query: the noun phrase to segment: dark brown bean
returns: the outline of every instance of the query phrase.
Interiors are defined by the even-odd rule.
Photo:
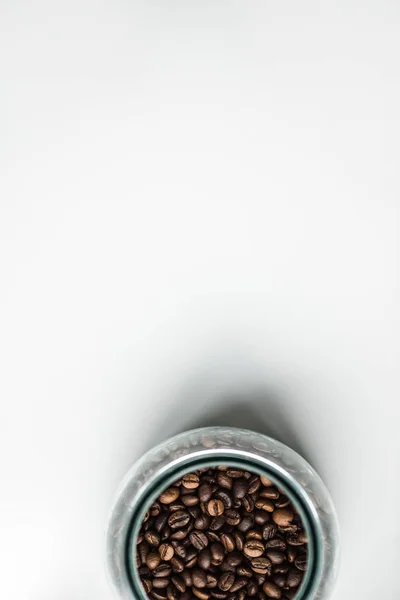
[[[225,600],[228,596],[228,592],[222,592],[221,590],[217,589],[211,591],[211,595],[212,597],[217,599],[218,600]]]
[[[277,530],[277,528],[275,524],[271,523],[267,523],[263,529],[263,539],[267,541],[274,538],[276,534]]]
[[[159,553],[162,561],[169,561],[173,557],[175,552],[174,548],[172,544],[164,543],[159,546]]]
[[[161,563],[154,569],[153,569],[152,573],[153,577],[158,578],[166,578],[170,576],[172,570],[170,565],[169,564]]]
[[[169,526],[173,529],[183,528],[184,527],[188,524],[190,520],[190,516],[187,512],[183,510],[179,510],[170,514],[168,518],[168,522]]]
[[[187,568],[191,568],[195,566],[197,564],[198,556],[198,551],[193,547],[192,547],[187,550],[187,553],[185,561],[185,565]]]
[[[173,531],[169,536],[171,540],[184,540],[190,532],[192,530],[192,526],[190,524],[187,528],[174,530]]]
[[[167,523],[168,517],[168,512],[161,512],[156,518],[154,524],[156,530],[160,533],[164,528]]]
[[[199,530],[203,530],[209,527],[209,526],[211,519],[209,516],[210,515],[202,514],[195,520],[194,525],[195,529]]]
[[[209,515],[212,516],[219,516],[223,514],[225,509],[223,502],[219,499],[211,499],[207,504],[207,510]]]
[[[229,509],[225,511],[225,516],[226,522],[230,525],[236,526],[240,523],[241,519],[240,513],[237,510],[233,509]]]
[[[155,517],[159,515],[161,511],[161,506],[159,502],[157,501],[155,501],[152,505],[150,509],[150,515],[153,517]]]
[[[235,578],[234,574],[230,572],[227,572],[222,574],[218,581],[218,587],[223,591],[229,591],[235,580]]]
[[[185,564],[184,563],[182,559],[177,557],[178,556],[174,556],[171,560],[170,563],[173,571],[177,573],[182,572],[184,569]]]
[[[244,471],[238,469],[228,468],[226,473],[227,473],[228,476],[232,478],[239,478],[244,477],[245,473]]]
[[[147,567],[152,570],[154,569],[160,564],[161,560],[160,556],[158,552],[154,551],[155,552],[151,552],[147,555],[146,562]]]
[[[278,564],[274,565],[273,569],[274,573],[287,573],[289,569],[289,564],[285,561],[280,564]]]
[[[188,507],[192,507],[198,504],[199,502],[199,497],[194,495],[186,495],[182,497],[182,501],[185,506]]]
[[[182,486],[188,489],[195,489],[199,487],[200,480],[198,475],[194,473],[191,473],[184,475],[182,479]]]
[[[235,540],[233,536],[233,535],[226,533],[222,533],[220,537],[221,542],[224,546],[225,550],[228,552],[233,552],[235,549]]]
[[[192,571],[185,569],[184,570],[181,574],[181,576],[183,579],[187,587],[191,587],[192,585]]]
[[[246,538],[247,540],[254,539],[262,540],[263,539],[261,531],[254,529],[250,530],[246,533]]]
[[[182,558],[185,558],[186,556],[186,549],[184,545],[181,542],[173,540],[171,543],[172,546],[176,555]]]
[[[258,593],[258,586],[256,582],[252,580],[252,581],[249,582],[247,586],[247,595],[251,597],[256,596]]]
[[[238,591],[246,586],[248,582],[248,579],[244,577],[240,577],[236,579],[230,589],[230,592],[233,593]]]
[[[287,577],[286,581],[289,588],[294,588],[299,586],[302,580],[303,575],[302,574],[299,570],[295,569],[290,569],[287,575]]]
[[[207,573],[207,588],[213,588],[217,587],[217,584],[218,580],[216,576],[210,573]]]
[[[142,584],[146,593],[149,593],[152,589],[152,581],[149,579],[142,579]]]
[[[150,596],[156,600],[166,600],[167,598],[167,593],[165,589],[152,589],[151,593],[150,591]]]
[[[169,585],[167,588],[167,596],[168,600],[177,600],[178,596],[178,593],[176,589],[173,585]]]
[[[272,564],[270,560],[266,557],[261,556],[257,558],[253,558],[251,561],[251,567],[254,572],[260,574],[265,575],[270,573]]]
[[[200,551],[208,546],[209,541],[206,535],[202,532],[194,530],[189,535],[189,537],[190,541],[196,550]]]
[[[272,578],[275,584],[279,586],[278,587],[282,588],[286,586],[286,576],[283,574],[276,574],[278,575],[274,575],[273,578]]]
[[[252,528],[254,524],[254,520],[253,516],[249,515],[247,515],[238,523],[237,528],[238,530],[243,533],[248,531]]]
[[[198,556],[198,564],[200,568],[206,571],[208,570],[211,565],[211,552],[209,548],[205,548],[200,551],[200,552]]]
[[[277,565],[283,563],[285,559],[285,553],[274,550],[269,550],[266,552],[266,556],[271,560],[272,565]]]
[[[242,499],[247,494],[249,485],[248,480],[243,477],[238,477],[240,478],[235,479],[233,483],[233,487],[232,489],[235,499]]]
[[[231,478],[227,474],[223,472],[219,472],[217,475],[217,482],[220,487],[227,489],[232,489],[233,482]]]
[[[301,554],[295,559],[294,563],[297,569],[298,569],[301,571],[306,571],[308,562],[307,557],[305,554]]]
[[[215,564],[221,564],[224,558],[224,548],[222,544],[217,542],[213,542],[210,546],[210,550],[212,558],[212,563]]]
[[[290,525],[290,524],[293,519],[294,515],[293,511],[289,508],[282,508],[274,511],[272,517],[273,520],[278,526],[283,527]]]
[[[178,591],[181,593],[185,592],[186,589],[186,585],[184,580],[182,576],[176,575],[174,575],[171,579],[172,582]]]
[[[226,490],[220,489],[219,490],[215,492],[215,496],[223,501],[226,510],[232,508],[233,503],[231,495]]]
[[[244,537],[242,533],[235,531],[234,530],[233,535],[235,542],[236,548],[238,551],[242,551],[244,546]]]
[[[297,553],[296,549],[293,547],[289,547],[286,554],[287,554],[287,558],[289,562],[290,563],[294,563],[295,559],[296,559]]]
[[[242,504],[244,509],[248,512],[252,512],[254,510],[255,506],[254,500],[253,500],[251,496],[247,495],[242,499]]]
[[[217,531],[221,529],[225,524],[226,521],[224,515],[219,515],[221,516],[217,516],[213,517],[209,526],[210,530],[213,531]]]
[[[261,510],[264,510],[271,513],[274,512],[275,507],[272,501],[265,498],[260,498],[255,501],[255,507]]]
[[[179,488],[175,487],[171,487],[161,493],[159,497],[159,501],[163,504],[170,504],[176,501],[179,496]]]
[[[192,593],[200,600],[208,600],[210,596],[209,592],[204,589],[199,589],[195,587],[192,587]]]
[[[268,499],[275,500],[279,498],[279,494],[278,490],[274,487],[268,487],[263,489],[262,489],[259,494],[260,497],[263,497]]]
[[[258,491],[260,487],[261,483],[260,479],[259,477],[255,475],[250,478],[248,484],[249,484],[248,493],[248,494],[252,494]]]
[[[268,540],[266,544],[265,545],[266,549],[275,550],[282,552],[286,552],[286,545],[285,541],[279,538],[275,538],[271,540]]]
[[[260,479],[263,486],[268,487],[273,486],[274,484],[272,480],[265,476],[261,476]]]
[[[160,542],[160,536],[158,532],[149,530],[145,534],[145,539],[151,546],[155,546],[155,547],[159,546]]]
[[[289,506],[290,502],[289,498],[288,498],[284,495],[280,495],[278,499],[275,502],[276,509],[277,508],[283,508]]]
[[[152,581],[152,587],[156,589],[162,589],[167,588],[167,587],[169,584],[169,578],[154,578]]]
[[[254,513],[254,518],[257,525],[262,526],[266,524],[270,519],[270,515],[269,513],[265,511],[255,510]]]
[[[263,586],[263,590],[268,597],[271,598],[278,600],[282,597],[282,592],[280,588],[274,583],[271,581],[267,581],[269,582],[265,582]]]
[[[260,557],[264,552],[264,545],[258,540],[249,540],[244,544],[244,548],[243,551],[246,556],[251,559],[253,558]]]
[[[243,565],[243,564],[238,566],[237,571],[236,571],[239,576],[250,578],[253,576],[253,572],[248,565]]]
[[[198,493],[199,497],[202,502],[208,502],[210,499],[212,495],[212,489],[210,483],[203,483],[199,486],[198,491]]]
[[[193,586],[194,586],[199,589],[206,587],[207,583],[207,579],[205,571],[199,568],[195,568],[197,569],[193,569],[192,576]]]

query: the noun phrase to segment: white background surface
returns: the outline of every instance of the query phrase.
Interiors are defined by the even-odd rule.
[[[112,597],[103,570],[103,533],[112,492],[132,461],[151,445],[191,425],[218,422],[258,426],[301,450],[324,477],[336,503],[342,530],[342,567],[334,600],[399,599],[398,568],[400,540],[399,503],[399,317],[400,3],[389,0],[304,1],[109,0],[3,0],[0,5],[0,171],[0,367],[0,531],[1,597],[7,600],[106,600]]]

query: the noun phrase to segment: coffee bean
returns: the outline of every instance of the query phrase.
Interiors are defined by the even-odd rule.
[[[154,524],[155,530],[159,533],[163,530],[168,520],[168,512],[161,512],[156,518]]]
[[[268,487],[269,487],[274,485],[272,481],[268,478],[264,476],[261,476],[260,479],[263,486]]]
[[[242,499],[247,494],[248,488],[248,480],[243,477],[238,477],[240,478],[235,479],[233,485],[233,494],[236,500],[237,499]]]
[[[274,511],[275,507],[272,501],[265,498],[260,498],[255,501],[255,507],[261,510],[263,510],[271,513]]]
[[[266,549],[275,550],[282,552],[286,552],[286,544],[283,539],[275,538],[271,540],[268,540],[266,544],[265,545]]]
[[[167,594],[165,589],[152,589],[151,593],[150,591],[150,596],[156,600],[166,600],[167,598]]]
[[[226,491],[222,489],[219,490],[215,492],[215,496],[223,501],[226,510],[232,508],[233,503],[231,495]]]
[[[279,587],[282,588],[286,586],[286,576],[283,574],[277,574],[272,578],[274,583]]]
[[[270,573],[271,569],[271,562],[268,557],[259,556],[261,557],[253,558],[251,561],[251,567],[254,572],[260,574],[265,575]]]
[[[263,554],[264,550],[264,546],[263,546],[262,542],[261,542],[257,540],[248,540],[244,545],[244,553],[249,559],[259,557]]]
[[[256,596],[258,593],[258,586],[256,582],[254,581],[250,581],[247,586],[247,595],[251,597]]]
[[[159,502],[157,501],[153,503],[150,509],[150,514],[153,518],[154,517],[159,515],[161,511],[161,507]]]
[[[180,600],[191,600],[193,599],[193,595],[192,595],[191,591],[187,590],[182,594],[180,596]]]
[[[197,531],[193,531],[189,534],[189,538],[192,544],[196,550],[200,551],[206,547],[207,546],[208,546],[209,541],[206,535],[202,532]]]
[[[199,589],[195,587],[192,587],[192,593],[200,600],[208,600],[210,596],[209,592],[203,589]]]
[[[250,578],[253,576],[253,573],[250,567],[242,564],[238,566],[237,571],[236,571],[239,576]]]
[[[289,508],[283,508],[275,510],[272,516],[273,521],[280,527],[284,527],[289,525],[293,519],[294,515],[293,511]]]
[[[265,582],[263,586],[263,590],[268,597],[270,598],[277,599],[277,600],[281,599],[282,595],[281,589],[274,583],[270,581],[266,582]]]
[[[287,575],[286,582],[289,588],[294,588],[299,586],[302,580],[303,575],[302,574],[299,570],[295,569],[290,569],[290,570]]]
[[[235,578],[234,574],[230,572],[227,572],[222,574],[218,581],[218,587],[223,591],[229,591],[235,580]]]
[[[207,579],[205,571],[199,568],[197,568],[192,570],[192,578],[193,584],[196,588],[201,589],[207,586]]]
[[[154,531],[147,531],[144,536],[147,542],[151,545],[156,547],[159,546],[160,542],[160,536],[158,532]]]
[[[232,478],[237,478],[244,477],[245,473],[244,471],[238,469],[228,468],[226,473],[227,473],[228,476]]]
[[[184,488],[191,489],[195,489],[199,487],[200,480],[198,475],[194,473],[190,473],[183,476],[182,480],[182,484]]]
[[[175,550],[174,552],[174,547],[170,544],[166,543],[162,543],[159,548],[159,553],[162,561],[169,561],[174,556]]]
[[[307,568],[307,557],[305,554],[301,554],[303,555],[299,555],[295,560],[294,563],[297,569],[298,569],[301,571],[305,571]]]
[[[287,573],[289,569],[289,564],[285,561],[284,560],[281,564],[277,564],[273,566],[274,573]]]
[[[259,510],[254,510],[253,517],[254,515],[255,522],[257,525],[262,527],[264,525],[270,520],[270,515],[268,512]]]
[[[217,599],[218,600],[225,600],[228,596],[228,592],[222,592],[221,590],[217,589],[218,590],[213,590],[211,591],[211,595],[212,597]]]
[[[295,548],[291,547],[289,547],[289,548],[287,551],[287,558],[289,562],[290,563],[294,563],[295,560],[297,556],[297,552]]]
[[[233,569],[238,566],[243,562],[243,558],[244,558],[242,553],[237,551],[235,551],[228,553],[225,560],[228,565],[229,565],[231,569]]]
[[[152,570],[156,568],[160,564],[161,560],[161,558],[158,552],[150,552],[147,556],[146,561],[146,565]]]
[[[181,593],[185,592],[186,588],[186,586],[185,581],[182,576],[177,575],[173,575],[175,576],[172,576],[171,580],[173,584],[180,593]]]
[[[152,590],[153,584],[152,586],[152,581],[149,579],[142,579],[142,582],[145,592],[148,593]]]
[[[177,573],[182,572],[184,569],[185,564],[184,563],[182,559],[177,557],[178,556],[174,556],[171,560],[170,563],[173,571]]]
[[[178,541],[173,540],[171,543],[172,546],[176,555],[182,558],[185,558],[186,556],[186,549],[182,543]],[[160,546],[160,550],[161,552],[161,548]]]
[[[220,539],[218,533],[213,531],[209,530],[206,534],[210,542],[219,542]]]
[[[193,528],[189,525],[187,528],[183,529],[179,529],[173,530],[173,531],[169,536],[171,540],[184,540],[188,534],[189,534],[192,529]]]
[[[181,576],[183,579],[187,588],[192,586],[192,571],[185,569],[184,570],[181,574]]]
[[[194,547],[190,547],[187,551],[185,562],[185,566],[188,568],[192,568],[193,567],[197,564],[198,556],[198,552]]]
[[[227,474],[223,472],[218,472],[216,480],[219,486],[226,489],[232,489],[233,482],[231,478]]]
[[[235,549],[235,542],[234,538],[231,534],[223,533],[222,533],[220,537],[220,539],[224,547],[227,552],[233,552]]]
[[[212,563],[215,564],[221,564],[224,558],[224,548],[222,544],[218,542],[215,542],[210,545],[210,550],[212,558]]]
[[[176,529],[185,527],[189,522],[190,520],[190,516],[186,511],[180,510],[175,512],[171,513],[168,519],[168,523],[172,529]]]
[[[213,517],[209,526],[209,527],[211,531],[217,531],[221,529],[225,524],[226,521],[224,516],[223,515],[219,516]]]
[[[241,516],[239,512],[237,510],[233,509],[229,509],[225,511],[225,516],[226,522],[230,525],[231,525],[235,526],[239,524],[241,520]]]
[[[285,556],[283,552],[275,551],[277,550],[269,550],[266,552],[266,556],[270,559],[272,564],[275,565],[283,563],[285,559]]]
[[[206,571],[210,568],[211,564],[211,553],[210,549],[206,548],[205,548],[200,551],[200,552],[198,556],[198,563],[199,567],[205,571]]]
[[[238,578],[237,578],[232,586],[231,585],[230,592],[232,593],[236,592],[245,587],[246,585],[247,587],[248,579],[244,577],[240,577]]]
[[[209,515],[214,516],[218,516],[223,514],[225,509],[223,502],[219,499],[212,499],[207,503],[207,508]]]
[[[259,490],[261,483],[260,478],[257,476],[251,476],[248,483],[249,487],[248,488],[248,494],[253,494]]]
[[[199,530],[203,530],[208,528],[211,520],[209,516],[210,515],[202,514],[195,520],[194,525],[195,529]]]
[[[255,507],[255,503],[251,496],[247,495],[242,499],[242,505],[244,509],[248,512],[252,512],[253,511]]]
[[[262,490],[259,495],[262,497],[269,499],[275,500],[275,499],[279,498],[279,494],[278,490],[274,487],[270,487]]]
[[[162,563],[156,567],[152,572],[153,577],[159,578],[161,577],[162,578],[169,577],[171,573],[171,566],[168,564]]]
[[[267,523],[263,529],[263,539],[268,541],[269,540],[274,538],[276,534],[277,528],[275,527],[277,526],[272,523]]]
[[[171,503],[168,508],[169,508],[170,513],[175,511],[184,510],[185,508],[185,506],[181,500],[181,498],[176,501]]]
[[[275,502],[276,509],[277,508],[283,508],[289,506],[290,502],[290,501],[285,495],[281,495]]]
[[[167,588],[167,596],[168,600],[177,600],[178,596],[178,593],[175,587],[171,585],[170,584]]]
[[[244,537],[242,533],[237,531],[233,531],[232,535],[233,535],[235,541],[236,549],[239,551],[243,551],[244,543]]]
[[[202,502],[206,502],[211,499],[212,493],[212,488],[210,484],[211,483],[203,483],[199,486],[198,491],[198,493],[199,497]]]
[[[188,507],[192,507],[198,504],[199,502],[199,497],[194,495],[186,495],[182,497],[182,501],[185,506]]]
[[[163,504],[170,504],[177,500],[179,496],[179,488],[175,487],[171,487],[166,490],[160,494],[159,498],[159,502]]]
[[[152,584],[153,588],[157,589],[166,588],[169,584],[169,578],[155,578],[152,580]]]

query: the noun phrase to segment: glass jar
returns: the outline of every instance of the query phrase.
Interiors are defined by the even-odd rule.
[[[185,432],[167,440],[149,451],[132,466],[118,489],[108,524],[106,545],[108,573],[118,597],[124,600],[148,600],[136,569],[136,540],[141,523],[149,507],[164,489],[190,471],[206,467],[226,465],[248,470],[270,478],[284,491],[294,504],[302,519],[308,535],[308,567],[295,600],[327,599],[331,594],[338,569],[338,527],[334,508],[328,491],[317,473],[301,456],[285,445],[264,435],[246,430],[224,427],[208,427]]]

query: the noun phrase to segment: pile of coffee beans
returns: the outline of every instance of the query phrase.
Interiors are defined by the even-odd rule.
[[[295,598],[307,567],[307,536],[301,520],[293,505],[287,497],[270,479],[242,470],[223,466],[189,473],[160,494],[144,518],[137,540],[137,566],[143,587],[148,596],[154,600],[243,600],[247,598],[265,600],[269,598],[291,600]]]

